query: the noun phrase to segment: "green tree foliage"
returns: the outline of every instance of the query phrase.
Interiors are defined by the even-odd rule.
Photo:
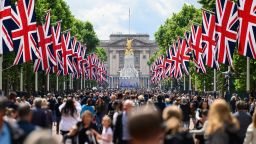
[[[198,4],[199,2],[202,6],[204,8],[208,10],[213,11],[215,7],[215,1],[217,0],[198,0]]]
[[[188,5],[184,4],[184,5],[179,13],[175,13],[170,16],[165,22],[163,25],[161,25],[155,34],[155,38],[160,48],[162,48],[166,49],[175,41],[176,41],[178,36],[184,37],[183,36],[184,32],[190,30],[190,27],[192,23],[197,23],[201,21],[201,14],[200,10],[196,9],[193,5]]]
[[[107,54],[105,49],[100,47],[97,47],[95,50],[95,52],[101,61],[104,62],[107,60]]]
[[[99,43],[99,39],[94,31],[93,26],[89,21],[84,22],[75,18],[72,14],[65,0],[36,0],[35,11],[36,12],[37,24],[41,24],[45,22],[44,18],[48,10],[52,11],[51,12],[51,24],[56,26],[56,22],[60,20],[62,21],[61,23],[62,31],[71,30],[72,36],[76,36],[82,43],[87,45],[88,51],[94,51],[96,47]],[[30,73],[34,73],[33,71],[33,62],[31,62],[16,66],[12,66],[16,53],[12,52],[4,55],[3,70],[4,68],[3,75],[3,82],[4,90],[6,91],[10,88],[14,90],[19,90],[20,67],[23,67],[24,79],[24,88],[28,91],[34,91],[34,84],[35,78],[33,74]],[[45,90],[46,84],[46,76],[44,72],[38,72],[39,82],[39,90]],[[50,83],[55,85],[56,79],[55,75],[50,75]],[[60,76],[59,80],[60,80],[59,84],[62,88],[62,82],[69,79]],[[51,86],[52,90],[54,90],[56,86]],[[12,1],[14,4],[16,0]]]
[[[201,24],[201,9],[196,9],[192,6],[184,5],[181,11],[177,13],[170,16],[163,25],[161,25],[155,34],[156,40],[160,47],[160,49],[164,48],[168,48],[168,47],[173,41],[177,39],[177,36],[182,36],[184,31],[189,30],[192,23],[191,21]],[[235,50],[233,61],[233,65],[232,71],[234,72],[234,76],[231,79],[231,92],[245,92],[246,88],[246,57],[240,56],[237,52],[237,47]],[[207,74],[199,74],[195,72],[195,68],[193,62],[190,62],[190,72],[192,76],[193,84],[196,83],[197,85],[198,91],[203,91],[205,86],[206,91],[213,91],[213,69],[207,68],[206,65]],[[220,71],[217,71],[217,89],[223,93],[227,90],[226,81],[224,74],[222,72],[228,71],[228,66],[220,64]],[[250,81],[251,91],[256,91],[256,61],[251,59],[250,62]],[[215,4],[215,0],[198,0],[199,3],[202,4],[202,7],[210,11],[214,11]],[[149,65],[157,56],[158,52],[151,57],[148,63]],[[232,0],[235,2],[238,0]]]

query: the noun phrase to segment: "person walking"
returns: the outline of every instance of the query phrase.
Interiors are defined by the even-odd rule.
[[[69,133],[70,130],[76,125],[79,120],[79,115],[81,108],[81,107],[75,105],[75,102],[72,100],[74,99],[68,98],[66,102],[61,105],[60,105],[59,109],[61,113],[60,130],[62,135],[64,135],[68,133]]]
[[[256,111],[254,111],[252,119],[252,123],[248,126],[245,137],[243,144],[256,144]]]
[[[212,144],[239,144],[239,139],[238,135],[239,127],[239,123],[237,119],[233,116],[232,116],[230,108],[228,104],[225,100],[221,99],[217,99],[219,100],[215,100],[211,106],[209,111],[207,128],[206,129],[207,143]]]

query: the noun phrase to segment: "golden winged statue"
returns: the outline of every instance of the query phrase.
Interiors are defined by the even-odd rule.
[[[133,55],[133,50],[132,45],[133,39],[127,39],[127,44],[126,45],[127,47],[125,51],[125,55]]]

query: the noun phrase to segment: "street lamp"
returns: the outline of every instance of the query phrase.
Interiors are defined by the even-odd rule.
[[[225,97],[226,101],[229,101],[231,97],[230,90],[230,80],[234,74],[234,73],[229,70],[225,72],[222,72],[222,73],[224,76],[226,80],[226,85],[225,83],[226,89],[226,93]]]

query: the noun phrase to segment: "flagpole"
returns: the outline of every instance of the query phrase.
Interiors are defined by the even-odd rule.
[[[2,67],[3,59],[3,55],[0,55],[0,90],[3,90],[2,83],[2,74],[3,68]]]
[[[23,67],[21,67],[20,74],[20,91],[23,91]]]
[[[183,89],[185,93],[186,90],[186,78],[184,74],[184,88]]]
[[[195,95],[197,91],[197,90],[196,77],[195,75]]]
[[[84,90],[86,87],[86,79],[84,75]]]
[[[217,74],[216,76],[217,73],[215,68],[214,71],[214,97],[216,97],[216,83],[217,79],[216,81],[217,78]]]
[[[81,85],[81,91],[83,88],[83,76],[81,76],[81,83],[80,81]]]
[[[171,91],[173,88],[173,79],[171,79]]]
[[[66,76],[64,76],[63,89],[64,92],[66,89]]]
[[[192,81],[190,73],[189,76],[189,92],[190,94],[192,90],[191,83]]]
[[[71,85],[72,81],[72,77],[70,73],[69,78],[69,88],[71,91],[72,87],[72,83]]]
[[[38,72],[35,72],[35,92],[38,92]]]
[[[249,96],[250,90],[250,59],[251,58],[247,57],[247,68],[246,81],[246,90]]]
[[[47,74],[47,92],[49,92],[49,83],[50,79],[49,74]]]
[[[60,90],[59,89],[59,78],[56,74],[56,91]]]

